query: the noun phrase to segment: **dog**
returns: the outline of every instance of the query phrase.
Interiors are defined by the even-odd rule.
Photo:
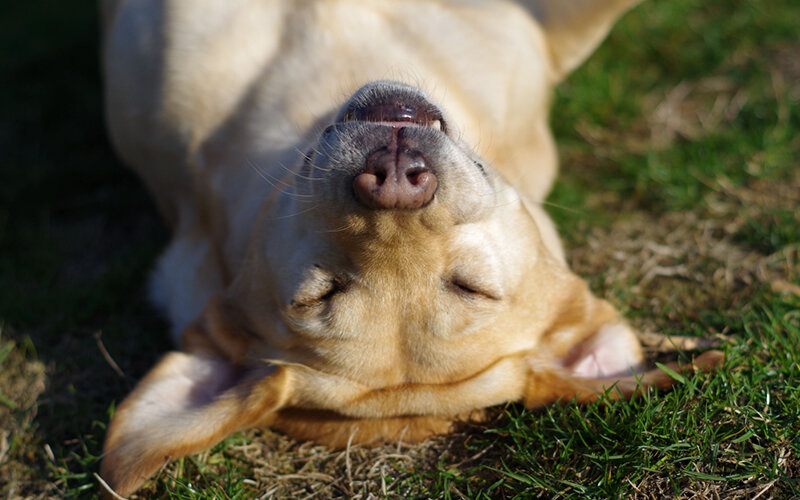
[[[146,184],[173,235],[152,276],[152,296],[170,320],[179,351],[167,353],[117,409],[107,433],[100,475],[119,495],[131,494],[168,460],[203,450],[239,430],[261,425],[335,447],[395,439],[416,440],[447,431],[460,419],[477,418],[486,407],[515,400],[531,407],[560,400],[592,401],[606,392],[609,397],[628,397],[651,386],[670,387],[673,379],[662,370],[645,371],[639,339],[611,305],[590,293],[585,282],[569,270],[554,225],[541,207],[558,170],[548,119],[552,88],[589,55],[634,0],[384,0],[239,0],[106,0],[102,5],[107,119],[114,148]],[[719,363],[722,354],[711,350],[695,362],[705,368]]]

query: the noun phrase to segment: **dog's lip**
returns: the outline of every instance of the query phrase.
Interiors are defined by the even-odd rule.
[[[446,127],[442,114],[434,107],[425,107],[420,109],[402,104],[377,104],[361,107],[357,107],[347,110],[338,123],[359,122],[366,122],[390,125],[397,127],[414,126],[429,127],[446,133]]]
[[[436,121],[432,123],[421,123],[406,121],[383,121],[361,120],[351,120],[341,123],[366,123],[397,128],[413,127],[422,128],[432,128],[441,131],[441,122]]]

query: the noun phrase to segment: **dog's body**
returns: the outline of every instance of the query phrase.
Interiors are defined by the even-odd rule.
[[[175,234],[154,275],[154,298],[166,310],[183,351],[169,354],[121,405],[109,431],[102,474],[122,495],[135,489],[167,459],[197,451],[242,428],[266,424],[297,436],[341,446],[352,434],[357,443],[396,438],[420,439],[491,405],[518,399],[531,406],[565,398],[591,399],[616,382],[623,397],[635,392],[642,355],[637,339],[609,304],[592,296],[585,284],[568,270],[553,224],[539,206],[556,174],[556,155],[547,120],[551,88],[589,53],[633,0],[581,0],[564,9],[558,1],[512,1],[207,0],[195,2],[131,0],[104,4],[108,118],[113,141],[121,156],[145,181]],[[657,371],[641,375],[644,385],[669,385],[669,378]]]

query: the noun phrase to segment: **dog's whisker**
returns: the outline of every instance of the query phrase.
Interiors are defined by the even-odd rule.
[[[320,230],[316,232],[323,233],[337,233],[344,232],[352,228],[352,224],[348,223],[344,225],[337,228],[335,228],[324,230]]]
[[[312,161],[313,156],[319,155],[321,153],[314,147],[306,149],[302,149],[298,147],[293,147],[293,151],[299,155],[303,163],[308,163]]]
[[[332,171],[334,170],[331,168],[324,168],[314,165],[312,165],[312,169],[321,173],[326,174]]]
[[[585,215],[586,211],[570,207],[552,202],[548,201],[537,201],[536,204],[541,205],[547,206],[559,209],[568,212],[581,215]]]
[[[314,156],[323,157],[328,156],[323,150],[316,147],[312,147],[304,151],[303,151],[295,147],[295,151],[299,153],[304,159],[304,161],[309,161],[310,159],[309,155],[307,154],[309,151],[313,153]],[[310,162],[310,167],[313,169],[318,170],[322,172],[328,172],[333,169],[328,168],[324,168],[320,167],[313,162]],[[318,177],[313,180],[320,180]]]
[[[295,148],[295,151],[302,155],[303,157],[307,158],[310,156],[306,153],[310,152],[317,156],[324,156],[325,154],[322,150],[315,146],[312,146],[306,150],[300,150],[299,148]]]
[[[325,145],[328,150],[332,149],[332,146],[328,139],[323,136],[320,139],[320,144],[324,144],[324,147]],[[318,151],[318,154],[325,154],[320,151]]]
[[[252,160],[247,160],[249,166],[266,182],[276,190],[282,194],[295,198],[300,202],[308,202],[313,198],[313,194],[304,194],[296,191],[296,186],[287,183],[280,179],[270,175],[258,168]],[[281,187],[278,183],[282,184],[285,187]]]
[[[271,181],[272,185],[277,188],[279,184],[286,188],[292,189],[294,186],[291,184],[284,181],[283,178],[271,175],[268,171],[263,170],[256,165],[252,160],[248,160],[248,164],[265,179],[268,177]]]
[[[289,175],[295,178],[309,181],[313,182],[317,182],[323,180],[323,178],[306,176],[301,174],[295,170],[288,167],[281,162],[277,165],[282,169]]]
[[[292,218],[312,211],[317,209],[320,205],[316,204],[315,205],[299,211],[293,213],[276,216],[268,218],[267,220],[280,220]]]
[[[508,201],[500,203],[494,203],[492,206],[493,209],[496,209],[515,205],[518,201],[513,199]]]

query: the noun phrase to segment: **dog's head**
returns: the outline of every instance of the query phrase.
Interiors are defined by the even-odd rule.
[[[550,222],[456,137],[445,113],[416,88],[382,80],[362,87],[346,104],[300,161],[298,168],[284,179],[285,188],[268,200],[254,229],[248,256],[237,279],[220,301],[247,325],[245,329],[272,350],[258,355],[302,363],[317,369],[380,386],[408,383],[441,383],[463,378],[512,352],[534,348],[552,316],[553,304],[574,279],[562,262],[557,239],[542,237],[551,234]]]

